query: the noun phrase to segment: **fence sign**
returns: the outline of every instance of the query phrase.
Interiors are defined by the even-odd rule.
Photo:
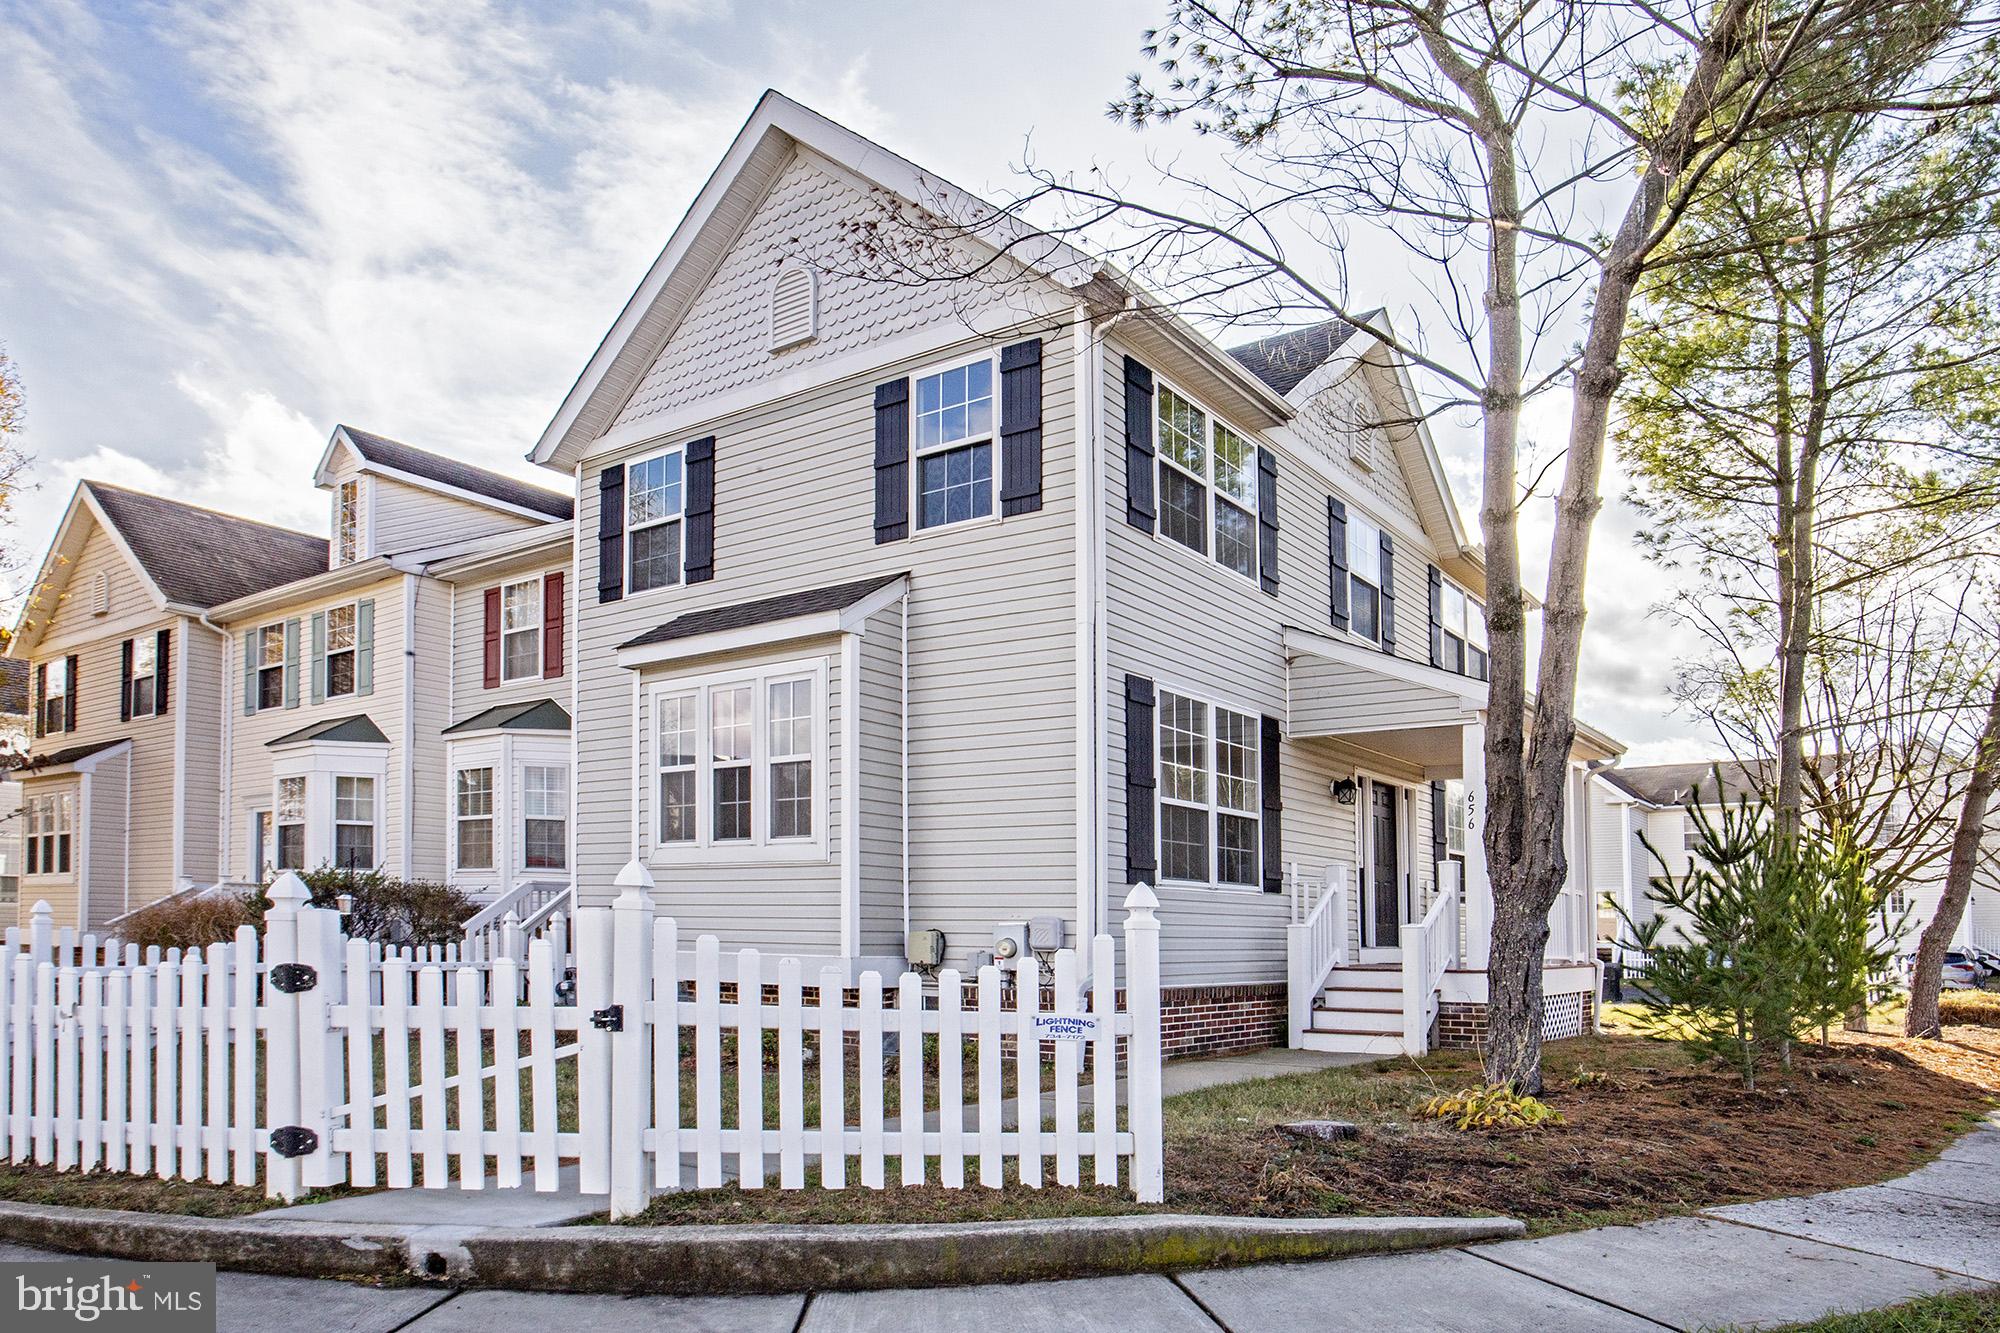
[[[1094,1014],[1034,1014],[1034,1028],[1036,1036],[1044,1040],[1094,1041],[1100,1037],[1100,1018]]]

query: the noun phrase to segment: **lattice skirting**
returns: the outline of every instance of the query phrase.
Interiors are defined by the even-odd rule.
[[[1593,1030],[1595,1023],[1594,995],[1587,991],[1577,991],[1544,996],[1543,1041],[1553,1041],[1579,1037]],[[1437,1023],[1437,1046],[1449,1049],[1470,1049],[1485,1043],[1488,1007],[1482,1002],[1448,1002],[1441,1005]]]

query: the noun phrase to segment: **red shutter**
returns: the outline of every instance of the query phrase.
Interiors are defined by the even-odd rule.
[[[495,586],[484,593],[483,678],[484,688],[495,688],[500,684],[501,664],[501,590]]]
[[[548,679],[559,678],[564,672],[564,635],[565,613],[564,592],[565,578],[563,572],[557,571],[545,575],[543,599],[544,614],[543,645],[544,677]]]

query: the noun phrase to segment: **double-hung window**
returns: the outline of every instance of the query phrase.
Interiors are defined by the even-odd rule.
[[[679,449],[628,464],[626,494],[626,532],[629,591],[636,593],[680,583],[683,559],[684,459]]]
[[[67,713],[67,700],[72,687],[69,677],[68,658],[56,658],[43,666],[44,680],[40,731],[46,735],[58,734],[66,729]]]
[[[306,797],[307,779],[303,776],[278,778],[274,812],[276,831],[276,868],[281,871],[300,871],[305,869]]]
[[[566,842],[568,807],[568,769],[560,765],[527,765],[522,771],[523,863],[526,869],[563,869],[566,865]]]
[[[65,791],[30,796],[24,804],[24,818],[26,822],[26,858],[25,873],[29,875],[68,875],[71,871],[74,807],[74,793]]]
[[[376,814],[375,781],[372,777],[343,775],[334,777],[334,864],[341,869],[363,871],[372,870],[376,863]]]
[[[1256,887],[1259,883],[1259,718],[1165,691],[1159,697],[1158,726],[1160,874],[1166,881]]]
[[[127,682],[129,715],[135,718],[155,715],[157,711],[158,659],[158,641],[156,635],[146,634],[131,639],[131,673]]]
[[[501,678],[506,681],[540,677],[542,673],[541,648],[543,629],[543,582],[540,576],[502,586],[502,623]]]
[[[360,558],[361,542],[361,511],[358,479],[340,482],[337,489],[335,522],[338,565],[352,564]]]
[[[1442,586],[1440,621],[1440,661],[1444,669],[1481,679],[1485,679],[1487,658],[1484,615],[1482,606],[1454,584],[1447,581]]]
[[[494,868],[493,847],[493,770],[490,766],[457,770],[454,797],[454,816],[456,828],[456,866],[462,870],[489,870]]]
[[[357,608],[354,603],[329,609],[326,614],[326,631],[325,688],[327,697],[353,695],[356,689]]]
[[[1154,394],[1160,465],[1160,533],[1199,554],[1212,554],[1218,564],[1250,579],[1257,576],[1257,468],[1255,447],[1248,440],[1167,385],[1161,383]]]
[[[281,623],[262,627],[257,632],[258,665],[256,686],[258,711],[284,707],[285,643],[284,627]]]
[[[995,414],[993,360],[987,357],[916,379],[915,445],[918,529],[990,517],[995,511],[993,442]]]
[[[1378,526],[1360,514],[1350,511],[1346,523],[1346,533],[1350,588],[1350,626],[1353,633],[1365,639],[1379,640],[1381,630],[1381,532]]]
[[[659,848],[817,848],[823,825],[824,673],[821,665],[788,664],[714,680],[657,686],[653,692],[655,835]]]

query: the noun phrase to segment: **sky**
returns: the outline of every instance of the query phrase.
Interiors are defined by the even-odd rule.
[[[17,505],[17,530],[0,538],[33,566],[78,479],[92,477],[323,533],[329,511],[309,474],[340,421],[556,486],[522,459],[764,88],[774,87],[965,187],[1001,195],[1021,189],[1023,161],[1141,181],[1163,154],[1198,163],[1200,147],[1111,124],[1102,111],[1142,62],[1140,34],[1163,16],[1162,0],[1018,0],[1002,5],[625,0],[593,6],[456,0],[84,4],[71,0],[0,0],[0,75],[9,122],[0,135],[0,339],[24,378],[37,488]],[[1687,635],[1651,611],[1671,590],[1668,574],[1643,559],[1614,463],[1591,557],[1581,716],[1632,746],[1627,763],[1698,759],[1716,751],[1698,722],[1675,715],[1666,691]],[[1377,287],[1352,293],[1353,306],[1388,305],[1401,329],[1425,312],[1424,277],[1393,244],[1361,236],[1352,269]],[[1431,425],[1468,524],[1476,528],[1477,437],[1468,419],[1442,416]],[[1524,511],[1524,562],[1532,580],[1545,565],[1549,505]],[[1530,407],[1527,437],[1560,440],[1567,404],[1553,396]]]

